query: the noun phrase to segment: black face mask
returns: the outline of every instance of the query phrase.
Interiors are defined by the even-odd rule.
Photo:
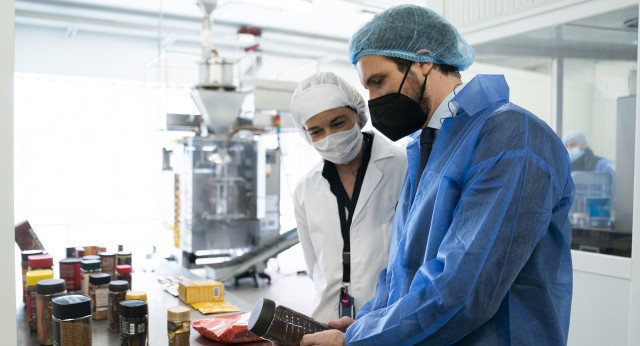
[[[368,101],[373,126],[389,139],[395,141],[408,135],[422,128],[427,119],[427,115],[421,109],[420,104],[425,90],[427,78],[426,75],[420,94],[420,100],[417,102],[410,97],[401,93],[402,88],[405,81],[410,70],[411,65],[405,74],[397,93],[390,93]]]

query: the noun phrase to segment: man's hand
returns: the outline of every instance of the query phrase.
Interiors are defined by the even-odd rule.
[[[334,321],[329,321],[328,323],[329,327],[334,328],[332,329],[337,329],[345,333],[347,328],[355,322],[355,320],[349,317],[345,316],[338,320]]]
[[[304,335],[300,344],[301,346],[324,345],[340,346],[345,345],[344,335],[348,327],[356,321],[349,317],[343,317],[339,320],[333,321],[329,321],[328,326],[334,329],[332,329],[312,334]]]
[[[304,335],[300,343],[301,346],[323,345],[340,346],[345,345],[344,336],[345,333],[339,330],[335,329],[329,329],[331,330],[322,331],[317,333]]]

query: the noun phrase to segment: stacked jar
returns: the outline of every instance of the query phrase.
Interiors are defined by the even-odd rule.
[[[101,273],[101,263],[99,260],[89,259],[83,259],[81,263],[81,289],[83,295],[89,295],[89,275]]]
[[[119,280],[123,280],[128,281],[130,289],[131,287],[132,289],[132,277],[131,272],[132,270],[131,265],[124,264],[122,265],[116,265],[116,279]]]
[[[169,343],[169,345],[176,346],[188,346],[190,337],[190,308],[183,306],[178,306],[167,309],[167,328]]]
[[[111,281],[116,280],[116,254],[109,252],[99,252],[99,256],[101,263],[102,272],[111,275]]]
[[[22,279],[22,288],[23,302],[26,302],[26,274],[29,270],[28,265],[28,257],[32,255],[36,255],[41,254],[44,252],[41,250],[26,250],[21,252],[21,257]]]
[[[52,299],[67,294],[65,280],[59,279],[45,279],[36,283],[36,305],[37,327],[37,336],[38,340],[41,345],[53,345],[52,316]]]
[[[54,345],[69,346],[81,346],[92,345],[91,322],[91,306],[89,297],[81,295],[70,295],[54,298],[52,302],[53,337]]]
[[[137,300],[127,300],[120,302],[120,344],[124,346],[144,346],[148,345],[148,309],[146,301]]]
[[[34,331],[37,330],[37,311],[36,306],[37,292],[37,288],[36,286],[39,281],[53,278],[53,270],[49,269],[44,269],[40,270],[36,270],[28,271],[26,275],[27,284],[26,291],[27,313],[27,317],[30,330]]]
[[[90,295],[92,309],[91,313],[93,319],[98,320],[106,319],[108,316],[108,300],[109,294],[108,290],[110,279],[110,275],[106,273],[89,274],[89,297]]]
[[[120,302],[125,300],[126,293],[129,289],[129,285],[127,281],[121,280],[118,280],[109,282],[108,307],[109,305],[108,314],[108,320],[109,330],[113,332],[119,332],[119,324]]]
[[[27,271],[37,270],[44,269],[53,269],[53,259],[51,255],[47,254],[39,254],[35,255],[29,255],[27,261]]]
[[[117,252],[117,265],[121,265],[125,264],[128,265],[132,265],[132,253],[130,252],[124,251],[121,251]]]
[[[69,294],[82,294],[81,285],[81,259],[79,258],[69,257],[71,258],[66,258],[59,261],[60,269],[59,267],[60,274],[60,278],[64,280],[66,284],[67,290]]]

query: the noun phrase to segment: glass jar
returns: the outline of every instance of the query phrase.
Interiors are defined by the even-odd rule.
[[[117,265],[124,265],[122,264],[132,265],[132,253],[130,252],[124,251],[120,251],[116,253],[117,257]]]
[[[89,275],[94,274],[101,273],[101,263],[99,260],[89,259],[83,259],[81,262],[81,289],[83,295],[89,295]]]
[[[183,306],[175,306],[177,307],[172,307],[167,310],[167,322],[169,345],[178,346],[188,346],[190,337],[190,308]]]
[[[32,255],[36,255],[41,254],[44,252],[41,250],[26,250],[21,252],[21,258],[22,280],[22,285],[23,291],[22,289],[23,302],[26,302],[26,274],[29,270],[28,265],[28,257]]]
[[[116,265],[116,279],[119,280],[123,280],[128,281],[130,289],[132,288],[132,276],[131,274],[132,270],[131,265],[125,265],[127,264],[123,265]]]
[[[37,324],[36,291],[36,285],[39,281],[53,278],[53,270],[49,269],[42,269],[40,270],[32,270],[27,272],[26,277],[26,293],[27,313],[27,317],[30,330],[34,331],[37,330]]]
[[[111,277],[108,273],[89,274],[89,295],[91,300],[92,312],[91,312],[93,320],[100,320],[108,318],[108,288]]]
[[[144,301],[135,299],[133,300],[127,300],[120,302],[120,344],[128,346],[144,346],[148,345],[148,312],[147,303]]]
[[[115,276],[116,268],[116,255],[115,253],[107,252],[100,252],[99,255],[101,262],[101,269],[103,273],[107,273],[111,275],[111,281],[116,280],[116,274]]]
[[[52,316],[52,299],[67,294],[65,280],[61,279],[44,279],[36,283],[36,305],[37,327],[37,339],[41,345],[53,345]]]
[[[81,294],[81,259],[79,258],[70,257],[70,258],[61,259],[59,262],[60,268],[59,266],[60,278],[65,280],[67,291],[71,294]]]
[[[129,282],[122,280],[117,280],[109,282],[108,305],[108,320],[109,330],[113,332],[119,332],[119,318],[120,302],[125,300],[126,293],[129,289]]]
[[[305,315],[278,304],[271,300],[266,298],[261,298],[255,305],[251,313],[248,324],[248,330],[258,336],[264,339],[269,340],[281,345],[299,345],[302,338],[305,334],[310,334],[329,329],[327,325],[320,323]]]
[[[81,295],[66,295],[52,299],[53,342],[53,346],[81,346],[92,345],[91,322],[91,305],[89,297]]]

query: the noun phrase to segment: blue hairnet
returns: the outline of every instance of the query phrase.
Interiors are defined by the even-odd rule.
[[[474,51],[451,24],[435,12],[429,9],[414,5],[400,5],[386,10],[377,15],[354,34],[349,43],[348,51],[351,62],[355,65],[358,59],[364,55],[379,55],[404,59],[417,62],[429,62],[457,67],[461,71],[466,69],[472,64],[474,57]]]
[[[571,130],[571,131],[566,132],[562,139],[563,143],[565,144],[570,141],[572,141],[572,140],[577,142],[581,145],[585,147],[587,146],[587,143],[585,135],[581,132],[575,130]]]

